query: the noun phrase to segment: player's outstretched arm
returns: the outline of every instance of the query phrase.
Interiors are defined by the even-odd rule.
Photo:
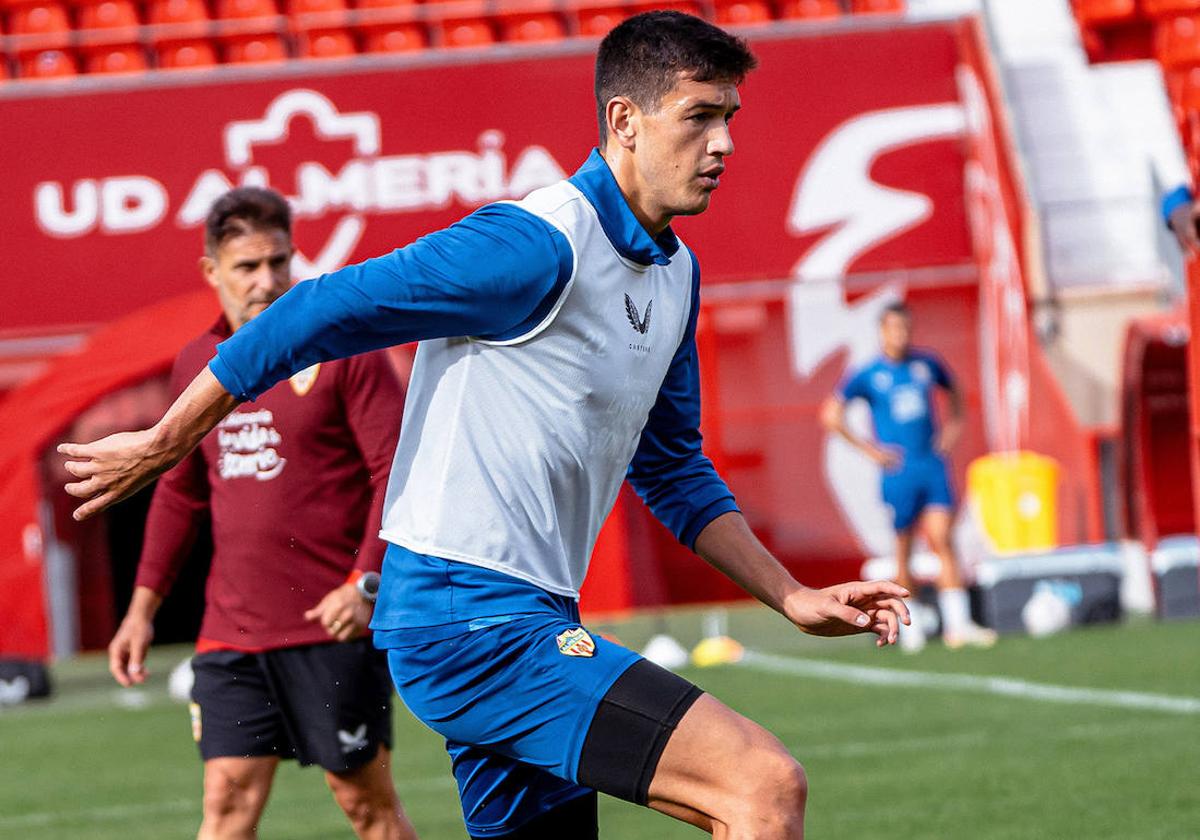
[[[840,397],[834,396],[828,398],[822,405],[820,412],[820,419],[824,428],[831,432],[839,435],[853,446],[861,451],[883,468],[892,469],[898,466],[901,460],[897,453],[879,446],[873,442],[857,435],[850,429],[845,419],[845,403]]]
[[[73,513],[74,518],[81,521],[132,495],[185,457],[219,421],[235,408],[238,402],[206,367],[192,381],[153,428],[140,431],[118,433],[91,443],[63,443],[57,451],[69,458],[65,465],[67,472],[81,480],[65,485],[67,493],[85,501]]]
[[[910,624],[910,615],[902,600],[909,595],[907,590],[889,581],[859,581],[818,589],[805,588],[772,556],[753,534],[739,512],[728,512],[712,520],[700,533],[695,542],[695,549],[700,556],[748,592],[783,615],[805,633],[822,636],[840,636],[871,632],[877,636],[877,646],[896,643],[899,623]]]

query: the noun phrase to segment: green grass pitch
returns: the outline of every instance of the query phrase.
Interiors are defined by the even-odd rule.
[[[983,840],[989,838],[1200,839],[1200,622],[1138,623],[1082,629],[1045,639],[1005,638],[995,650],[949,651],[935,644],[916,657],[875,649],[863,638],[832,641],[806,638],[764,608],[740,607],[729,610],[729,632],[751,649],[804,663],[834,662],[833,673],[800,675],[749,663],[686,671],[687,676],[728,704],[776,732],[805,765],[810,779],[809,838],[890,837]],[[0,838],[168,838],[193,836],[198,823],[200,771],[186,707],[166,698],[165,675],[186,649],[154,649],[149,686],[131,695],[112,683],[100,656],[87,656],[55,667],[57,694],[51,702],[0,710]],[[441,741],[400,708],[396,711],[395,777],[411,817],[425,840],[461,840],[465,837]],[[282,765],[262,827],[262,837],[305,840],[352,837],[316,770]],[[643,809],[602,797],[601,832],[609,840],[667,840],[702,836],[700,832]],[[663,625],[689,647],[700,638],[703,612],[688,610],[592,626],[638,648]],[[914,685],[886,685],[859,676],[879,676],[877,668],[921,672]],[[1029,697],[1029,684],[1052,685],[1056,700]],[[1179,698],[1170,709],[1154,708],[1146,693]],[[940,680],[936,674],[974,675],[967,679]],[[1056,694],[1058,687],[1093,690]]]

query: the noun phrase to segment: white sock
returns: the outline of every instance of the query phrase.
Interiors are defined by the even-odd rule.
[[[912,624],[905,625],[903,621],[900,624],[900,636],[907,635],[925,638],[925,629],[920,622],[920,612],[924,607],[917,606],[917,599],[911,598],[906,598],[903,603],[908,609],[908,614],[912,619]]]
[[[971,623],[969,602],[966,590],[961,588],[939,590],[938,601],[941,614],[943,629],[943,634],[954,634],[962,632]]]

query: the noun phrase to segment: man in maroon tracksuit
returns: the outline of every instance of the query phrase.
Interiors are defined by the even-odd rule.
[[[400,807],[390,773],[391,684],[384,655],[374,649],[367,635],[384,549],[377,532],[403,405],[403,392],[385,357],[376,353],[309,367],[228,416],[191,455],[159,480],[148,515],[144,546],[130,608],[109,648],[111,672],[123,686],[142,682],[153,617],[188,555],[199,529],[211,523],[214,551],[206,592],[206,607],[193,664],[192,725],[205,765],[202,838],[254,837],[279,759],[295,757],[302,764],[320,764],[335,798],[363,839],[416,837]],[[290,212],[282,196],[265,189],[239,188],[218,199],[207,218],[202,272],[217,294],[224,313],[211,330],[189,343],[179,354],[171,377],[177,394],[214,354],[215,345],[260,313],[290,287]]]

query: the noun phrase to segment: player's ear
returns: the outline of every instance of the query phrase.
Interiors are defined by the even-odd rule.
[[[630,150],[634,147],[640,119],[641,111],[633,101],[623,96],[616,96],[608,101],[606,108],[606,117],[609,137],[623,147]]]
[[[217,265],[215,260],[206,254],[198,259],[198,266],[205,281],[209,286],[215,289],[219,286],[216,274]]]

